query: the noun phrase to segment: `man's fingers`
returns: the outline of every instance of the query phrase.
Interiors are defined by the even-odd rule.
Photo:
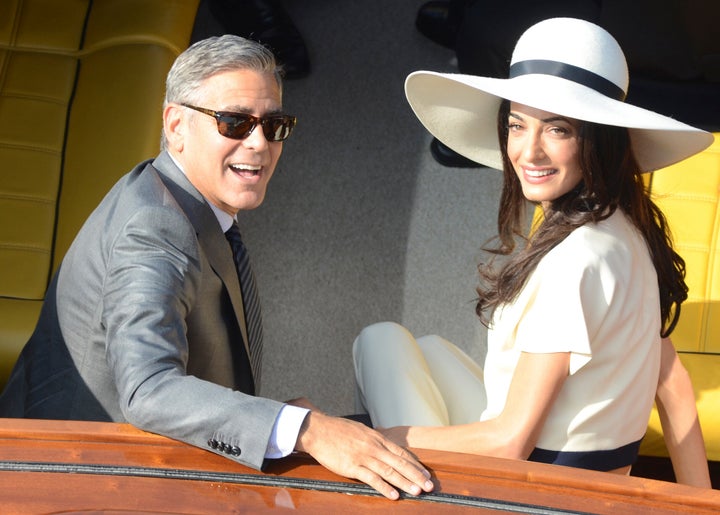
[[[433,488],[429,473],[411,453],[389,440],[379,433],[358,423],[324,415],[320,413],[312,412],[305,418],[295,449],[307,452],[329,469],[347,477],[352,477],[367,484],[389,499],[397,499],[399,495],[397,488],[411,495],[419,495],[423,490],[430,492]]]
[[[382,495],[389,499],[394,500],[399,499],[399,494],[397,490],[387,482],[379,475],[370,469],[365,467],[361,467],[358,472],[355,478],[371,487]]]
[[[430,480],[430,473],[421,465],[405,450],[401,448],[402,454],[389,451],[376,459],[369,467],[384,480],[407,493],[413,495],[418,495],[424,491],[430,492],[434,486]]]
[[[434,486],[430,480],[430,474],[417,460],[411,453],[387,440],[380,438],[371,444],[374,451],[365,453],[365,459],[359,464],[360,468],[356,473],[356,478],[374,488],[386,497],[395,500],[398,496],[395,487],[413,496],[419,495],[424,491],[430,492]]]

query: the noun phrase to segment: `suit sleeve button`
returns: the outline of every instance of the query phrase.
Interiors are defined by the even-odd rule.
[[[215,439],[209,439],[207,443],[208,443],[209,447],[210,447],[213,449],[217,449],[219,445],[219,442]]]
[[[230,451],[230,454],[233,456],[240,456],[241,454],[241,450],[239,447],[235,446],[233,446]]]

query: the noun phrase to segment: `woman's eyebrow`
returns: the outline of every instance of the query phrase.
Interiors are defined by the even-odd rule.
[[[558,115],[553,115],[546,118],[538,120],[545,126],[550,126],[555,125],[559,123],[566,124],[572,127],[578,127],[577,122],[573,122],[573,119]],[[514,121],[525,124],[527,122],[520,114],[512,112],[508,112],[508,119],[507,123],[510,124],[514,123]]]
[[[560,121],[572,124],[572,122],[568,118],[561,116],[554,116],[544,119],[540,120],[545,123],[552,123]]]
[[[553,116],[540,120],[541,122],[546,123],[552,123],[560,121],[568,123],[573,123],[568,118],[563,116],[557,115],[553,115]],[[525,121],[522,116],[514,112],[510,112],[508,116],[511,118],[515,118],[521,121]]]

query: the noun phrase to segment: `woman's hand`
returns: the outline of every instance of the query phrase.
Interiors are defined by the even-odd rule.
[[[398,445],[402,447],[408,447],[407,438],[409,426],[395,426],[397,427],[383,428],[374,428],[389,440]]]

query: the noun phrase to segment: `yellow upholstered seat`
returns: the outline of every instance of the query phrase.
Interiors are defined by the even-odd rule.
[[[0,4],[0,388],[4,384],[18,354],[34,328],[48,282],[83,221],[116,180],[138,162],[158,154],[165,76],[174,59],[189,43],[199,0],[56,0],[3,0]]]
[[[647,177],[653,199],[665,214],[671,229],[676,249],[686,262],[689,297],[682,307],[679,323],[672,335],[673,342],[692,379],[701,425],[705,439],[709,460],[720,461],[720,133],[716,133],[713,145],[701,153],[673,166],[655,172]],[[643,455],[667,456],[658,415],[655,409],[651,416],[648,432],[640,450]]]

